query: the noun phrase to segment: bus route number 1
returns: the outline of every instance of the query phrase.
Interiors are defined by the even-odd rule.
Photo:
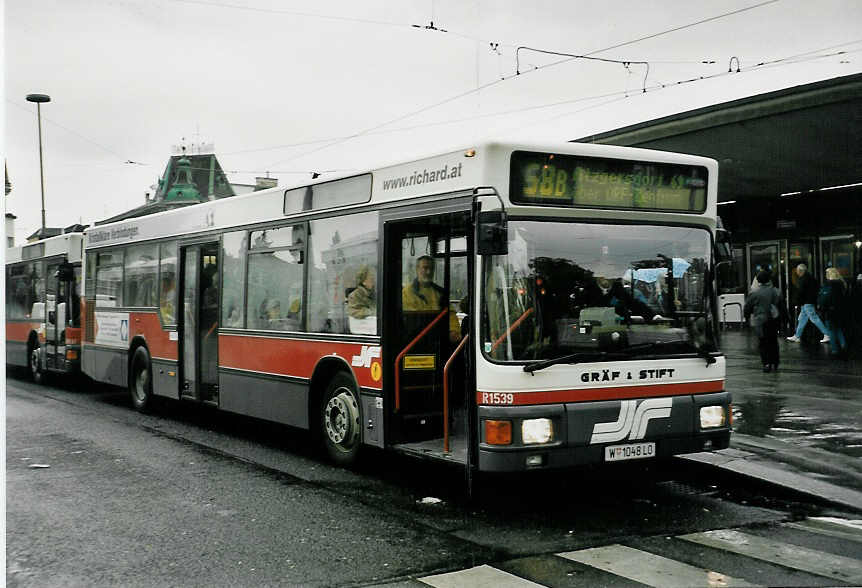
[[[482,404],[505,405],[511,405],[514,401],[514,397],[512,393],[492,393],[482,392]]]

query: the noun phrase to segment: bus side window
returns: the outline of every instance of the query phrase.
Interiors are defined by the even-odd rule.
[[[176,242],[159,244],[159,306],[162,323],[165,325],[172,325],[176,324],[176,318],[175,311],[176,307],[177,257],[177,246]]]
[[[308,290],[306,296],[308,303],[308,330],[314,332],[377,334],[377,309],[379,301],[377,295],[378,213],[372,212],[311,221],[308,237]],[[361,272],[371,289],[360,288],[357,278]],[[348,297],[352,294],[354,302],[352,308]]]
[[[245,278],[245,270],[247,251],[247,234],[244,230],[225,234],[222,243],[222,264],[223,268],[222,287],[222,317],[221,322],[222,326],[240,328],[244,327],[243,306],[243,297]]]
[[[296,331],[301,329],[301,316],[302,266],[299,262],[300,257],[297,252],[286,249],[250,254],[248,258],[248,299],[247,312],[249,328],[283,331]]]
[[[45,295],[45,282],[43,264],[42,262],[34,262],[31,266],[31,289],[30,298],[32,306],[30,310],[31,318],[36,318],[43,321],[45,317],[44,307]]]
[[[124,305],[132,307],[154,307],[156,303],[156,284],[158,265],[157,250],[156,245],[139,245],[127,248],[125,259],[125,278]]]
[[[7,268],[7,318],[18,319],[26,318],[30,314],[35,293],[34,287],[32,283],[32,263],[30,264],[19,264]]]
[[[122,283],[124,250],[117,249],[109,252],[98,252],[96,274],[96,307],[118,307],[122,305]]]

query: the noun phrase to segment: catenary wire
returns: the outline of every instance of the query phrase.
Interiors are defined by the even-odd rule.
[[[148,164],[137,162],[120,154],[113,149],[105,146],[91,139],[72,129],[65,126],[46,116],[42,115],[41,118],[45,121],[89,143],[98,147],[104,151],[124,160],[125,164],[148,165]],[[30,113],[33,113],[31,109],[6,97],[6,102]]]
[[[364,135],[381,128],[473,94],[511,79],[520,75],[516,74],[498,80],[494,80],[430,105],[421,108],[347,136],[339,140],[335,140],[317,148],[290,158],[273,162],[272,166],[302,158],[344,142]],[[669,29],[649,35],[586,53],[584,55],[589,56],[657,37],[737,14],[781,1],[779,0],[767,0],[760,3]],[[538,67],[525,73],[535,72],[571,61],[577,58],[569,58]]]

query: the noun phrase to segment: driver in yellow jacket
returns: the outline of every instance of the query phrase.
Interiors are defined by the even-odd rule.
[[[402,289],[402,310],[407,311],[436,311],[442,309],[442,301],[446,298],[444,289],[433,282],[435,267],[433,259],[428,254],[418,258],[416,264],[416,278]],[[460,338],[460,327],[455,313],[450,310],[449,315],[449,337],[451,342],[458,342]]]

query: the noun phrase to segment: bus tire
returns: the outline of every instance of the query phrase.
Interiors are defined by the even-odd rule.
[[[42,384],[45,380],[45,372],[42,367],[42,364],[40,360],[41,349],[38,342],[33,342],[28,348],[27,364],[29,374],[33,382],[37,384]]]
[[[320,428],[324,444],[328,454],[334,463],[343,466],[347,466],[356,462],[361,443],[361,415],[358,392],[352,378],[346,372],[338,372],[332,377],[327,386],[322,398],[320,414]]]
[[[130,362],[129,383],[129,389],[133,407],[139,412],[146,412],[151,409],[154,402],[152,388],[152,371],[149,353],[144,346],[140,346],[135,351]]]

